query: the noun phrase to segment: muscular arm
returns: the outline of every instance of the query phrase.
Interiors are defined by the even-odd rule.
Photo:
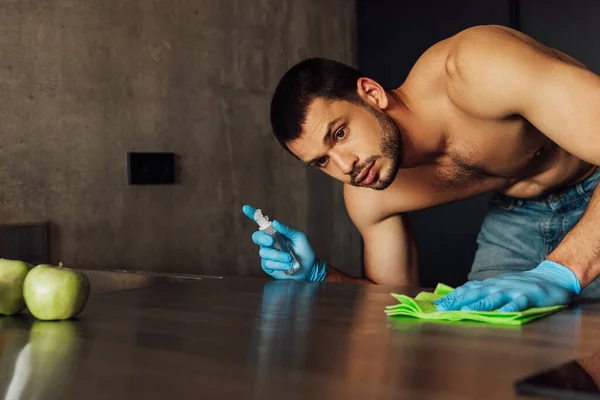
[[[347,188],[345,192],[345,200],[349,215],[362,236],[364,244],[364,267],[366,279],[358,279],[352,278],[328,266],[327,281],[340,282],[354,282],[414,286],[418,285],[417,250],[408,218],[404,215],[394,214],[387,216],[384,207],[375,200],[377,196],[363,189]]]
[[[600,222],[600,185],[595,190],[594,194],[583,216],[571,231],[564,237],[562,241],[548,257],[548,259],[570,268],[578,278],[583,288],[590,284],[596,277],[600,276],[600,231],[597,226]]]
[[[327,282],[334,282],[372,283],[385,284],[393,284],[407,286],[418,286],[417,254],[416,245],[412,235],[408,217],[397,215],[375,224],[362,227],[364,246],[364,268],[367,279],[359,279],[350,277],[328,265]]]
[[[557,56],[555,52],[526,37],[507,30],[494,27],[477,27],[456,38],[456,43],[449,57],[447,67],[449,76],[448,91],[450,98],[459,106],[483,117],[501,118],[520,114],[553,141],[573,155],[592,164],[600,165],[600,77],[568,58]],[[571,269],[579,279],[583,288],[600,275],[600,232],[597,228],[600,223],[600,189],[597,189],[583,217],[548,258]]]
[[[407,286],[418,286],[417,250],[408,218],[404,215],[394,215],[374,224],[363,227],[364,251],[364,266],[366,275],[374,282]]]

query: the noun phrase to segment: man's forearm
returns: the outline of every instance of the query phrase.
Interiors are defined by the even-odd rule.
[[[579,279],[582,289],[600,275],[600,185],[595,190],[595,191],[584,214],[580,220],[556,248],[548,257],[549,260],[554,261],[571,269]]]
[[[347,275],[327,264],[327,275],[325,280],[326,282],[343,283],[351,283],[374,284],[371,280],[360,278],[354,278]]]

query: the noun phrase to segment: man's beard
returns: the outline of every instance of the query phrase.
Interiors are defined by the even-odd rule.
[[[357,166],[352,174],[351,179],[352,184],[355,185],[356,178],[365,168],[378,159],[383,158],[390,161],[390,168],[385,176],[380,176],[374,186],[366,186],[375,190],[383,190],[390,186],[396,177],[402,161],[402,152],[401,133],[400,129],[390,116],[380,111],[372,109],[370,105],[364,104],[377,119],[381,130],[381,140],[380,147],[381,155],[368,157],[364,162]]]

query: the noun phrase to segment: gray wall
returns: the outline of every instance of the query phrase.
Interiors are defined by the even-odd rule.
[[[50,220],[54,225],[53,262],[60,260],[73,267],[218,274],[262,275],[256,246],[249,239],[256,226],[240,212],[244,202],[263,208],[269,215],[308,232],[321,256],[351,273],[360,272],[360,239],[345,213],[339,184],[306,169],[278,146],[269,129],[268,110],[271,93],[284,70],[303,57],[321,55],[354,64],[355,6],[352,0],[233,0],[191,1],[110,0],[96,1],[58,0],[0,0],[0,225]],[[181,183],[174,186],[127,186],[126,159],[127,151],[170,151],[180,155]]]

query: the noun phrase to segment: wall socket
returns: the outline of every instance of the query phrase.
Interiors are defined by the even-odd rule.
[[[175,154],[164,152],[130,152],[127,154],[128,162],[128,180],[130,185],[172,184],[175,184]]]

